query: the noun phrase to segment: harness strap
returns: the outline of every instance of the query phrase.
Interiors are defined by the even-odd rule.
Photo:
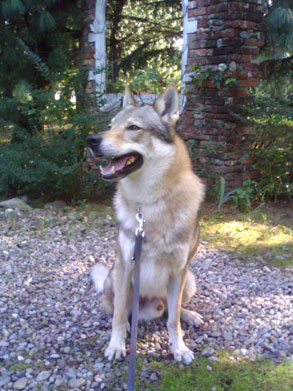
[[[142,213],[139,212],[136,217],[140,224],[139,228],[136,231],[135,245],[134,250],[134,254],[132,259],[134,262],[134,288],[132,308],[131,334],[130,347],[130,355],[128,369],[128,376],[127,391],[134,391],[135,387],[136,354],[137,332],[138,321],[139,299],[139,283],[140,265],[140,261],[142,249],[142,245],[144,234],[143,226],[143,222],[144,222]]]

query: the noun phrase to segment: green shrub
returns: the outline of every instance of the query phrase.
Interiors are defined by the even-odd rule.
[[[65,136],[62,134],[49,134],[46,140],[40,135],[28,136],[24,134],[22,142],[16,143],[5,143],[0,148],[0,188],[2,196],[30,194],[36,196],[48,195],[63,196],[67,196],[71,193],[76,193],[78,184],[81,176],[82,141],[80,135],[73,131],[68,131]]]
[[[248,108],[248,118],[252,125],[253,132],[250,136],[252,140],[252,154],[255,158],[254,166],[258,174],[256,178],[259,188],[258,198],[262,200],[282,198],[282,197],[291,198],[293,189],[292,184],[293,176],[292,165],[293,157],[292,153],[293,137],[293,106],[292,101],[293,91],[292,84],[289,77],[281,79],[277,77],[273,80],[262,81],[254,92],[255,99],[255,103]]]
[[[60,94],[60,98],[56,100],[54,91],[44,91],[24,84],[18,88],[13,99],[0,99],[0,109],[13,104],[17,105],[31,126],[29,130],[20,126],[18,122],[10,120],[4,116],[0,116],[0,129],[8,135],[0,145],[0,197],[29,194],[36,197],[43,196],[52,198],[61,197],[71,198],[88,196],[93,190],[93,186],[98,184],[99,179],[96,173],[86,174],[82,172],[83,155],[87,136],[90,132],[97,132],[103,128],[108,120],[107,115],[96,111],[92,115],[94,106],[93,97],[84,97],[84,105],[80,108],[70,99],[74,86],[75,79],[73,76],[71,81],[67,79],[67,84],[59,85],[57,90]],[[105,186],[101,185],[101,190],[105,191]]]

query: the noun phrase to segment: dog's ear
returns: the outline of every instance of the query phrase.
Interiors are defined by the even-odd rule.
[[[126,86],[125,91],[124,97],[123,100],[123,108],[130,105],[137,107],[138,105],[133,95],[128,86]]]
[[[163,120],[172,125],[175,125],[179,117],[179,96],[176,87],[171,84],[156,100],[154,103],[154,107]]]

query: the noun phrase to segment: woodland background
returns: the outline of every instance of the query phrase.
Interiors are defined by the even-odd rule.
[[[82,39],[85,26],[85,0],[44,0],[0,0],[0,198],[27,195],[32,198],[82,200],[98,196],[104,199],[112,188],[100,181],[97,172],[93,170],[86,173],[82,170],[86,136],[91,132],[103,131],[109,119],[108,115],[98,110],[104,101],[102,93],[92,97],[84,92],[88,75],[82,64]],[[292,199],[293,86],[292,82],[293,58],[293,3],[289,0],[263,1],[265,36],[265,45],[258,59],[263,76],[257,87],[250,90],[255,99],[254,104],[245,108],[243,119],[258,129],[251,148],[258,157],[255,164],[260,174],[257,179],[247,181],[240,187],[225,195],[223,188],[223,179],[219,178],[209,195],[221,204],[230,200],[243,209],[248,208],[255,202],[265,202],[273,200]],[[108,29],[107,34],[107,92],[122,92],[126,83],[135,91],[158,93],[167,83],[174,82],[180,89],[181,66],[180,42],[183,28],[181,0],[115,0],[108,3],[107,14]]]

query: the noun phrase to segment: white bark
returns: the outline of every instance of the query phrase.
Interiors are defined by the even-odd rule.
[[[181,87],[184,88],[187,81],[188,81],[189,77],[188,73],[186,70],[188,54],[188,35],[197,31],[197,20],[188,18],[188,6],[189,0],[182,0],[183,20],[183,37],[182,56],[181,77]]]
[[[96,88],[97,92],[101,92],[105,91],[106,83],[106,60],[107,56],[106,45],[106,31],[107,27],[106,22],[106,10],[107,0],[96,0],[95,14],[95,18],[93,22],[90,26],[91,32],[89,35],[89,42],[95,42],[95,70],[90,72],[89,80],[94,80],[96,84]]]

